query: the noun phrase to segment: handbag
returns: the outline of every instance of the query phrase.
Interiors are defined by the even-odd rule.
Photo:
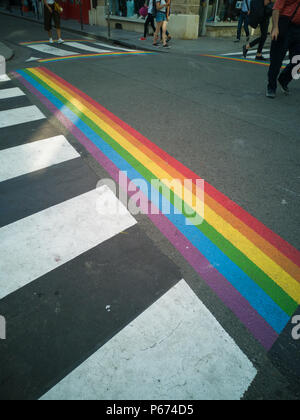
[[[63,9],[57,1],[55,1],[54,6],[55,13],[56,12],[60,14],[63,12]]]

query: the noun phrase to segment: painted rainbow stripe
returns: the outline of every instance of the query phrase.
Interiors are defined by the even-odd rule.
[[[140,51],[134,51],[130,52],[116,52],[98,53],[84,54],[80,54],[62,57],[56,57],[43,59],[39,59],[38,62],[43,63],[53,62],[70,60],[82,58],[90,58],[102,56],[110,56],[131,55],[146,55],[153,54],[152,52]]]
[[[149,200],[158,210],[157,214],[148,214],[151,220],[185,258],[201,277],[265,348],[270,349],[287,324],[300,303],[300,252],[293,247],[209,184],[205,182],[205,222],[199,226],[188,225],[186,217],[181,212],[175,211],[175,207],[180,208],[180,198],[171,193],[171,203],[173,211],[169,214],[163,214],[162,210],[169,196],[163,191],[154,198],[149,193],[152,179],[168,180],[179,179],[192,179],[195,186],[199,177],[150,141],[79,90],[45,68],[19,70],[16,75],[69,130],[74,135],[118,183],[120,171],[127,171],[128,182],[132,181],[141,190],[141,208],[147,214]],[[144,184],[139,183],[137,179],[144,179]],[[191,188],[190,193],[195,194],[195,188]],[[190,207],[191,201],[187,199],[187,206]]]
[[[255,60],[246,59],[242,58],[240,59],[231,57],[219,56],[217,55],[201,54],[202,57],[207,57],[220,59],[232,61],[239,62],[254,64],[266,67],[270,67],[270,63],[265,63],[259,62]],[[283,70],[286,66],[282,66]]]

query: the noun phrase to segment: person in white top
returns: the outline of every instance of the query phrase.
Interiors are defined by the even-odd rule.
[[[48,33],[49,37],[49,42],[53,44],[52,31],[52,20],[53,18],[56,29],[58,38],[58,43],[62,43],[64,42],[61,36],[60,19],[60,14],[62,11],[62,9],[59,4],[54,1],[56,0],[43,0],[44,4],[44,23],[45,29]]]

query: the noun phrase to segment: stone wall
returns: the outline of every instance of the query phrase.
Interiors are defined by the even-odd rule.
[[[200,7],[201,0],[171,0],[172,9],[172,13],[178,14],[191,15],[199,15],[201,5]]]

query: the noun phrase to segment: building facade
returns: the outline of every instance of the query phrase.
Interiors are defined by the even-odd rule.
[[[169,23],[169,30],[174,38],[185,39],[197,39],[200,35],[221,36],[231,36],[236,30],[238,17],[238,13],[235,8],[237,0],[171,0],[171,17]],[[70,4],[70,10],[77,9],[78,16],[79,4],[83,5],[84,15],[84,21],[88,20],[89,24],[96,25],[107,26],[107,21],[108,11],[110,8],[110,17],[112,29],[116,28],[143,33],[144,20],[139,14],[139,10],[143,7],[147,0],[61,0]]]

